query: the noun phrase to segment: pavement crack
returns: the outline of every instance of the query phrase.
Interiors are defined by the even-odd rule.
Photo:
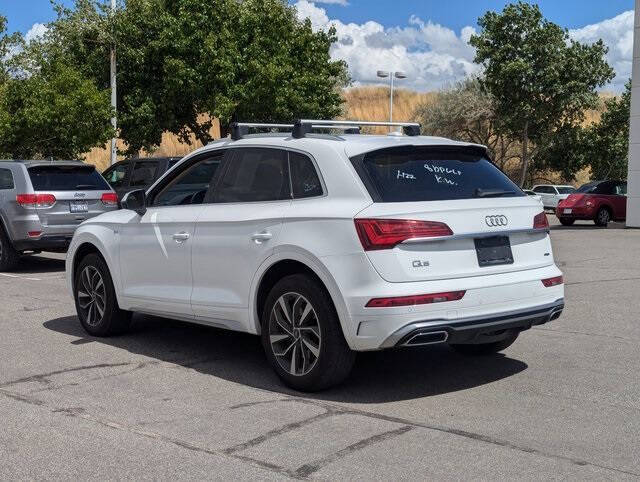
[[[26,403],[31,405],[40,406],[44,405],[44,402],[35,398],[19,394],[2,389],[0,389],[0,394],[1,394],[7,397],[21,402]]]
[[[406,425],[405,426],[392,430],[377,434],[354,443],[340,450],[325,457],[304,465],[295,470],[294,475],[303,478],[307,478],[312,474],[320,470],[326,466],[352,454],[369,446],[392,438],[400,436],[414,429],[415,427]]]
[[[570,286],[577,285],[590,284],[610,282],[631,281],[640,280],[640,277],[631,277],[627,278],[604,279],[591,280],[579,281],[569,282],[565,282],[565,285]]]
[[[48,379],[52,376],[68,373],[80,371],[104,368],[112,368],[130,365],[132,363],[126,362],[122,363],[106,363],[82,366],[63,369],[29,376],[10,381],[0,383],[0,388],[6,387],[18,384],[32,382],[38,382],[47,384],[51,382]]]

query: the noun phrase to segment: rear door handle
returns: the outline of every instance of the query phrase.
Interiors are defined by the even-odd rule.
[[[190,235],[189,233],[185,232],[181,232],[173,234],[173,238],[177,243],[181,243],[189,239]]]
[[[254,233],[251,237],[251,238],[256,244],[260,244],[271,239],[272,238],[272,234],[270,232],[265,231],[258,233]]]

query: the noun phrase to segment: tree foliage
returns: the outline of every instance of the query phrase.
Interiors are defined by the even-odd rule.
[[[604,59],[607,49],[601,40],[589,46],[570,39],[567,30],[545,19],[538,6],[520,1],[506,6],[501,13],[488,12],[479,19],[480,33],[471,37],[470,44],[476,48],[475,61],[485,67],[485,76],[482,83],[496,99],[496,112],[500,121],[501,130],[521,139],[522,158],[521,183],[526,181],[529,157],[535,156],[535,149],[531,150],[530,141],[539,146],[543,141],[551,139],[553,132],[563,126],[576,125],[584,121],[584,110],[596,107],[598,99],[596,88],[601,87],[614,77],[614,72]]]
[[[420,120],[425,134],[446,137],[487,146],[494,162],[503,170],[510,159],[519,158],[517,150],[519,142],[498,130],[498,120],[495,110],[495,99],[491,94],[482,88],[480,78],[470,78],[456,84],[452,87],[439,92],[434,101],[428,101],[418,107],[415,115]]]
[[[119,136],[127,143],[129,152],[152,148],[160,142],[163,131],[172,132],[188,143],[191,133],[205,143],[210,141],[211,117],[220,118],[223,134],[232,120],[275,122],[290,121],[297,117],[334,117],[340,113],[342,100],[338,88],[348,81],[346,64],[330,60],[329,49],[336,32],[313,32],[309,21],[297,21],[294,8],[279,0],[145,0],[125,0],[114,17],[97,0],[78,0],[73,10],[58,6],[59,18],[51,25],[52,37],[58,45],[64,46],[74,65],[99,86],[105,88],[109,85],[109,66],[107,61],[110,48],[116,46],[118,61],[118,110]]]

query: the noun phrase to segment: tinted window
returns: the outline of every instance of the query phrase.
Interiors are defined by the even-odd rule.
[[[5,190],[14,189],[14,182],[13,178],[12,173],[9,169],[0,169],[0,190]]]
[[[559,194],[570,194],[574,192],[575,192],[575,188],[571,187],[558,187],[556,188]]]
[[[455,149],[451,150],[409,146],[379,150],[351,159],[372,196],[378,202],[402,202],[465,199],[489,195],[501,195],[505,197],[524,196],[524,193],[485,157],[472,151]]]
[[[607,181],[599,184],[597,186],[592,192],[596,194],[611,195],[615,194],[615,184],[612,182]]]
[[[155,178],[155,174],[157,169],[158,163],[157,161],[139,161],[135,163],[131,176],[130,186],[143,186],[152,184]]]
[[[627,184],[625,183],[621,183],[616,185],[616,194],[619,195],[627,195]]]
[[[48,165],[46,166],[38,166],[29,168],[28,170],[33,187],[35,191],[68,191],[81,190],[85,191],[90,190],[110,190],[109,185],[95,169],[93,166],[62,166]]]
[[[599,183],[593,182],[592,183],[588,183],[581,186],[576,190],[576,192],[581,193],[592,193],[598,187]]]
[[[305,198],[323,195],[322,186],[312,160],[308,156],[294,152],[289,152],[289,164],[291,172],[291,177],[293,194],[295,198]]]
[[[257,148],[243,148],[237,150],[226,168],[220,183],[216,197],[216,202],[245,202],[278,200],[290,198],[290,189],[287,165],[287,152],[279,149]]]
[[[123,164],[117,165],[107,170],[103,175],[107,181],[113,188],[117,188],[121,187],[126,186],[127,182],[126,176],[129,164]]]
[[[169,169],[179,162],[182,159],[178,158],[175,158],[177,159],[171,159],[168,161],[168,165],[167,169]]]
[[[223,156],[224,152],[219,152],[210,157],[200,160],[185,169],[174,179],[156,195],[153,204],[155,206],[166,206],[185,205],[202,204]]]
[[[536,193],[549,194],[555,194],[555,192],[553,188],[549,186],[539,186],[533,189]]]

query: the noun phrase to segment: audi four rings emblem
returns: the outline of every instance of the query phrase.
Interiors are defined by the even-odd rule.
[[[508,220],[506,216],[502,215],[491,215],[485,217],[485,221],[488,226],[491,227],[507,226],[508,222]]]

